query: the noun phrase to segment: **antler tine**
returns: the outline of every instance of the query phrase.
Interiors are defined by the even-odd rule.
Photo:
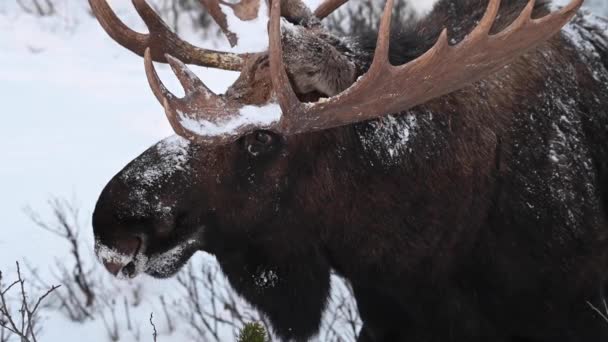
[[[501,0],[490,0],[485,14],[479,25],[457,45],[449,46],[447,30],[443,30],[436,44],[422,56],[404,65],[394,66],[389,63],[388,55],[390,23],[393,0],[387,0],[380,27],[377,47],[370,70],[354,84],[341,94],[317,103],[304,105],[297,100],[286,80],[286,75],[281,60],[279,22],[277,17],[271,14],[270,50],[273,85],[284,114],[281,126],[283,131],[292,134],[341,126],[402,112],[408,109],[457,90],[486,77],[509,63],[529,50],[546,41],[558,32],[571,19],[582,4],[583,0],[572,0],[565,8],[538,19],[532,19],[531,15],[534,8],[534,0],[530,0],[518,18],[507,28],[491,36],[490,31],[495,24]],[[273,3],[273,11],[279,6]]]
[[[221,9],[220,4],[230,7],[238,18],[245,21],[255,19],[257,16],[260,5],[260,0],[241,0],[241,2],[235,4],[220,0],[199,0],[221,29],[232,47],[236,45],[238,41],[237,35],[229,29],[226,15]]]
[[[490,1],[487,8],[485,13],[482,19],[477,27],[474,32],[479,32],[479,36],[489,35],[493,25],[494,25],[496,19],[499,11],[501,1],[499,0],[497,1]]]
[[[247,53],[242,55],[199,48],[179,38],[144,0],[133,0],[133,4],[149,29],[149,34],[138,33],[129,28],[119,19],[105,0],[88,0],[93,12],[104,29],[116,42],[140,56],[144,56],[146,48],[151,47],[151,57],[154,61],[166,63],[165,53],[171,53],[185,63],[227,70],[240,70],[248,57]]]
[[[325,2],[318,6],[314,13],[317,17],[317,18],[322,19],[328,16],[338,9],[340,7],[345,4],[349,0],[326,0]]]
[[[530,0],[518,18],[505,30],[502,32],[508,32],[511,30],[515,30],[520,29],[526,25],[531,19],[532,13],[534,9],[535,1]]]
[[[236,132],[215,132],[222,123],[239,116],[239,111],[244,105],[235,101],[214,93],[182,62],[173,56],[167,55],[165,57],[185,91],[185,96],[180,98],[171,93],[161,81],[154,67],[150,49],[147,48],[144,59],[146,75],[151,88],[158,101],[163,105],[166,115],[174,131],[179,135],[188,139],[214,144],[227,142],[237,138],[238,134],[251,129],[250,126],[237,127]]]
[[[283,112],[283,118],[281,121],[281,126],[290,122],[285,119],[291,113],[297,113],[303,110],[303,105],[298,99],[291,85],[284,66],[280,24],[281,12],[281,0],[273,0],[270,13],[269,28],[269,54],[270,74],[273,88]],[[287,127],[282,128],[287,130]]]
[[[394,0],[387,0],[383,13],[380,24],[379,33],[377,39],[376,49],[373,60],[372,65],[367,75],[371,75],[375,74],[376,69],[380,69],[389,63],[390,35],[390,31],[392,11],[394,6]]]
[[[159,103],[163,104],[165,100],[169,98],[176,98],[176,96],[169,91],[162,82],[159,77],[153,64],[153,59],[151,53],[150,48],[146,48],[144,55],[145,72],[150,86],[154,95],[159,102]]]

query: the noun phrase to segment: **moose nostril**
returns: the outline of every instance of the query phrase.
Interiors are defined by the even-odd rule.
[[[134,276],[136,271],[136,267],[134,262],[130,262],[123,268],[122,269],[122,274],[128,277],[132,277]]]
[[[103,264],[106,269],[113,275],[115,276],[120,272],[123,267],[123,265],[118,263],[109,262],[105,262],[104,260]]]
[[[131,278],[136,276],[137,270],[135,261],[140,253],[143,253],[144,247],[142,238],[138,237],[130,237],[113,240],[110,248],[100,243],[96,243],[96,254],[101,259],[106,270],[115,276],[122,275]]]

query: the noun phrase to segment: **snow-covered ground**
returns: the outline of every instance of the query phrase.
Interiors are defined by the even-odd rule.
[[[29,206],[46,218],[51,214],[46,202],[52,196],[74,199],[82,211],[83,226],[87,227],[97,197],[105,184],[114,174],[145,149],[172,133],[161,108],[150,91],[143,70],[143,60],[114,43],[88,14],[88,4],[85,0],[62,1],[64,15],[43,20],[23,14],[12,0],[0,0],[0,100],[1,106],[0,142],[0,269],[9,275],[14,269],[14,262],[26,260],[40,271],[42,277],[49,276],[48,268],[69,255],[68,245],[56,237],[35,227],[24,213],[24,208]],[[75,326],[60,315],[52,315],[44,325],[43,341],[81,341],[85,335],[88,342],[104,342],[108,340],[100,321]],[[203,68],[192,68],[216,91],[223,91],[238,74]],[[261,33],[265,25],[234,28],[249,33],[248,39],[242,39],[237,51],[258,50],[266,44]],[[127,24],[141,31],[145,29],[127,0],[109,1]],[[146,278],[138,280],[145,292],[156,295],[170,292],[176,286],[173,280],[162,281]],[[223,40],[202,42],[194,31],[181,30],[181,34],[201,46],[229,49]],[[164,81],[177,93],[181,92],[174,78],[165,66],[158,66]],[[134,313],[143,324],[151,311],[158,311],[158,307],[149,302]],[[433,0],[416,0],[417,7],[423,12],[432,6]],[[82,234],[92,247],[92,230],[84,229]],[[138,285],[115,282],[118,289],[129,289]],[[187,337],[173,335],[171,341],[188,341]],[[321,0],[308,0],[310,6],[315,7]],[[596,0],[598,6],[608,7],[604,0]],[[161,341],[165,326],[159,322]],[[147,324],[142,333],[146,335]]]

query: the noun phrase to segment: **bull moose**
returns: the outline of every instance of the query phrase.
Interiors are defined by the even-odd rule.
[[[306,341],[318,331],[330,288],[330,272],[334,271],[351,283],[363,323],[358,341],[488,341],[509,342],[608,341],[608,324],[593,308],[601,308],[608,285],[608,21],[579,11],[583,0],[574,0],[559,10],[544,0],[440,0],[426,17],[414,22],[392,17],[393,0],[387,0],[378,29],[371,27],[358,36],[337,37],[320,20],[347,1],[327,1],[314,13],[298,0],[269,1],[268,52],[241,54],[200,49],[176,37],[144,0],[132,0],[151,33],[140,34],[123,25],[104,0],[89,0],[95,16],[113,39],[144,58],[148,81],[177,135],[156,144],[120,171],[102,191],[92,218],[98,256],[110,273],[129,278],[144,273],[160,278],[173,276],[197,250],[213,254],[232,287],[269,319],[277,336],[286,341]],[[185,64],[242,71],[236,82],[222,95],[214,94]],[[185,90],[185,97],[177,97],[164,86],[155,71],[154,62],[168,62]],[[201,0],[223,30],[230,32],[219,4],[248,9],[260,1],[229,2]],[[269,282],[256,281],[260,274],[273,274]]]

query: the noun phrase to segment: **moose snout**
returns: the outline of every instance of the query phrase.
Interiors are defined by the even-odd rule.
[[[96,244],[96,254],[108,272],[115,276],[123,275],[123,276],[131,278],[135,276],[137,272],[136,259],[142,248],[143,242],[141,238],[137,237],[128,237],[126,238],[116,239],[109,245],[104,244],[99,241]]]
[[[103,264],[107,271],[111,273],[112,275],[117,276],[120,274],[124,275],[125,277],[132,278],[136,275],[136,266],[134,261],[131,261],[125,264],[115,262],[103,261]]]

